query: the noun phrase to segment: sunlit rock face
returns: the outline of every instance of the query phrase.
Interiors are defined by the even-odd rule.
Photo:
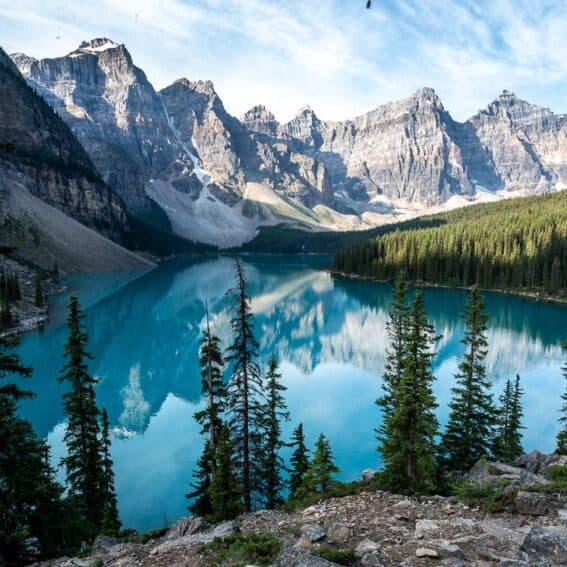
[[[451,208],[475,201],[513,195],[529,195],[567,187],[567,118],[522,100],[506,90],[483,111],[463,123],[453,120],[433,88],[422,88],[403,100],[388,103],[353,119],[335,122],[323,120],[307,105],[290,122],[280,123],[266,107],[258,103],[238,119],[228,113],[211,81],[180,79],[157,93],[142,70],[135,66],[125,46],[103,37],[82,43],[79,48],[63,57],[37,60],[20,53],[11,56],[29,83],[52,105],[72,129],[107,182],[135,212],[146,212],[151,198],[168,216],[173,231],[184,237],[223,246],[239,244],[253,237],[258,226],[294,221],[320,229],[346,230],[374,226],[404,215],[414,216],[434,206]]]
[[[18,53],[12,57],[28,81],[63,118],[81,143],[104,178],[132,209],[138,211],[148,205],[144,188],[151,178],[168,178],[173,175],[191,174],[191,164],[171,132],[161,98],[155,91],[142,70],[135,66],[126,47],[103,37],[82,44],[74,51],[63,57],[37,60]]]

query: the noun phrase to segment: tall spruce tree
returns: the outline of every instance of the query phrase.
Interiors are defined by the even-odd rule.
[[[290,457],[291,469],[289,479],[290,495],[292,498],[296,495],[297,491],[301,485],[303,477],[309,467],[308,449],[305,444],[305,439],[302,422],[293,430],[291,446],[294,448],[291,458]]]
[[[118,536],[121,526],[117,506],[117,501],[115,489],[115,479],[113,467],[113,462],[110,451],[111,445],[108,415],[106,409],[103,409],[101,413],[101,452],[102,472],[101,491],[104,505],[101,530],[104,535],[114,536]]]
[[[480,291],[476,286],[470,290],[462,318],[466,327],[463,343],[466,349],[464,357],[459,366],[459,372],[455,375],[456,385],[452,389],[453,395],[450,405],[450,415],[448,424],[444,434],[442,443],[447,465],[452,470],[469,470],[483,455],[489,455],[493,440],[494,426],[497,420],[491,392],[491,382],[487,379],[484,362],[487,352],[486,330],[488,317],[484,312],[485,303]]]
[[[105,476],[100,456],[101,452],[99,413],[96,403],[94,385],[99,381],[89,373],[87,361],[93,357],[87,350],[88,335],[84,328],[82,311],[77,297],[73,295],[69,300],[67,323],[69,334],[64,347],[65,364],[58,381],[68,384],[69,390],[63,395],[64,407],[68,422],[64,438],[67,448],[67,456],[62,459],[62,463],[65,467],[69,494],[83,518],[88,522],[94,531],[100,528],[104,511],[104,496],[102,492],[101,481]]]
[[[209,517],[214,521],[221,521],[231,519],[235,517],[242,511],[241,498],[242,493],[240,484],[234,469],[234,462],[229,429],[227,424],[223,424],[221,428],[217,446],[215,453],[215,459],[217,466],[216,472],[212,480],[209,491],[212,511]]]
[[[379,452],[383,448],[383,444],[389,437],[392,416],[397,405],[396,398],[396,392],[402,376],[404,365],[408,318],[407,293],[407,286],[401,271],[396,278],[393,296],[389,312],[389,319],[386,326],[389,340],[389,347],[387,351],[382,386],[382,395],[375,401],[382,411],[382,424],[377,430],[377,438],[379,442]]]
[[[29,422],[19,417],[17,413],[19,400],[34,396],[31,392],[22,390],[16,383],[0,383],[0,555],[10,565],[26,564],[43,557],[51,557],[64,551],[66,540],[62,526],[64,514],[61,501],[62,487],[54,481],[54,472],[49,463],[49,450],[46,442],[37,439]],[[0,380],[12,377],[30,377],[31,369],[23,366],[18,356],[8,351],[17,345],[17,339],[0,338]],[[26,541],[30,538],[37,538],[41,556],[34,555]]]
[[[212,480],[216,470],[216,452],[218,440],[222,426],[222,417],[225,410],[227,392],[223,380],[223,372],[224,362],[221,350],[219,337],[211,331],[208,308],[206,307],[206,325],[200,348],[201,387],[206,400],[206,406],[194,415],[195,419],[201,426],[201,432],[205,437],[205,443],[202,454],[197,464],[197,469],[194,473],[195,480],[192,485],[193,490],[185,496],[193,500],[189,507],[191,513],[203,516],[209,516],[212,512],[212,506],[209,491]]]
[[[261,448],[261,430],[263,415],[263,383],[259,367],[256,361],[258,344],[253,331],[253,316],[249,297],[247,293],[247,281],[241,261],[238,257],[235,262],[235,287],[231,290],[233,313],[231,321],[233,341],[227,350],[226,360],[231,364],[231,376],[228,386],[228,406],[230,413],[231,440],[235,450],[236,466],[242,489],[244,511],[248,512],[252,509],[253,487],[259,479],[259,463]]]
[[[284,487],[284,482],[282,478],[282,471],[286,468],[279,451],[286,445],[281,436],[281,420],[289,421],[289,414],[283,393],[287,388],[280,383],[281,375],[278,371],[278,364],[275,354],[272,354],[269,360],[268,369],[265,381],[266,395],[266,404],[264,410],[264,422],[262,428],[263,445],[261,457],[261,469],[262,489],[264,502],[266,509],[273,509],[278,505],[283,503],[282,494]]]
[[[431,368],[432,359],[434,355],[433,345],[436,338],[433,326],[428,323],[421,290],[417,290],[409,311],[405,344],[402,375],[395,389],[396,405],[392,414],[388,419],[385,435],[382,440],[381,451],[384,464],[383,477],[386,483],[392,490],[411,494],[427,492],[434,490],[437,482],[437,471],[435,438],[438,431],[438,424],[435,412],[437,406],[432,389],[434,378]]]
[[[493,451],[493,455],[496,459],[508,462],[512,461],[524,453],[521,442],[522,436],[521,432],[523,412],[521,399],[523,394],[520,384],[520,376],[516,375],[515,381],[508,379],[506,385],[500,398],[500,405],[498,409],[497,434],[494,440]]]
[[[316,494],[323,495],[328,494],[334,480],[333,475],[339,472],[338,468],[335,464],[330,443],[322,432],[316,441],[312,459],[307,470],[303,476],[301,485],[297,492],[297,496],[301,498],[307,498]]]
[[[567,359],[563,366],[562,371],[565,382],[564,391],[561,397],[563,403],[560,410],[560,416],[559,421],[561,428],[557,436],[557,452],[562,455],[567,455]],[[567,350],[567,341],[563,343],[563,348]]]

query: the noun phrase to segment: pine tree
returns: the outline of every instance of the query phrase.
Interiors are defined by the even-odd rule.
[[[241,502],[241,488],[234,470],[233,463],[233,453],[228,425],[224,424],[221,429],[215,454],[215,460],[217,465],[217,469],[209,490],[211,501],[211,507],[213,511],[210,517],[214,521],[219,521],[231,519],[235,517],[242,511]]]
[[[308,449],[305,444],[305,438],[303,430],[303,424],[301,423],[293,430],[291,446],[295,447],[290,460],[291,464],[291,468],[289,480],[290,492],[291,497],[294,497],[302,482],[303,475],[305,474],[309,467]]]
[[[112,536],[117,536],[121,527],[117,506],[117,500],[115,490],[113,463],[110,451],[111,443],[109,431],[109,419],[105,408],[101,413],[101,451],[100,456],[102,464],[102,472],[101,489],[103,501],[102,534]]]
[[[448,424],[443,437],[443,447],[448,467],[453,470],[468,470],[484,455],[489,455],[493,439],[493,427],[496,421],[496,415],[491,392],[491,383],[486,377],[484,361],[487,351],[486,331],[488,317],[484,312],[485,302],[478,288],[474,287],[470,292],[462,318],[466,326],[465,335],[461,342],[465,345],[466,351],[455,378],[457,385],[452,388],[453,397],[450,403],[451,410]]]
[[[253,332],[253,317],[249,298],[247,294],[247,283],[243,266],[238,257],[235,263],[235,286],[231,291],[233,306],[233,315],[231,321],[234,342],[228,347],[226,359],[231,365],[231,376],[228,386],[228,405],[230,412],[230,427],[235,454],[237,471],[242,488],[244,511],[249,512],[252,508],[253,485],[258,479],[258,463],[261,444],[260,429],[262,424],[263,394],[263,384],[258,365],[256,361],[258,345]]]
[[[267,400],[264,410],[264,421],[262,429],[263,446],[261,456],[261,468],[262,489],[265,507],[269,510],[284,502],[281,495],[284,488],[284,484],[281,474],[285,467],[283,460],[279,453],[285,445],[281,438],[281,420],[289,421],[289,414],[283,394],[287,388],[280,383],[281,375],[278,371],[278,365],[276,357],[272,354],[269,361],[268,370],[265,382]]]
[[[35,277],[35,281],[34,300],[35,306],[39,308],[43,307],[43,292],[42,288],[41,279],[39,272],[36,272]]]
[[[185,496],[193,500],[188,509],[194,514],[208,517],[212,512],[210,495],[208,494],[212,479],[216,470],[216,463],[215,458],[217,443],[222,425],[222,416],[225,410],[226,398],[227,394],[222,375],[224,363],[220,347],[220,338],[211,331],[207,307],[206,312],[206,328],[201,342],[200,355],[201,380],[202,391],[206,399],[206,407],[194,414],[195,419],[201,426],[201,433],[206,436],[203,452],[197,464],[197,469],[194,473],[195,480],[192,485],[193,490]]]
[[[508,462],[512,461],[523,454],[523,450],[521,442],[522,437],[521,430],[523,428],[521,422],[523,415],[521,400],[523,393],[520,384],[520,376],[516,375],[515,383],[508,379],[502,395],[500,397],[500,406],[498,412],[498,429],[497,434],[494,440],[493,455],[496,459]]]
[[[566,382],[564,392],[561,396],[563,403],[560,412],[561,412],[559,420],[561,428],[557,436],[557,452],[562,455],[567,455],[567,360],[562,367],[563,376]],[[567,341],[563,345],[567,350]]]
[[[387,435],[382,442],[381,452],[384,464],[383,479],[390,489],[400,492],[412,494],[434,490],[437,480],[436,448],[435,439],[438,429],[438,424],[435,412],[437,406],[432,390],[432,384],[435,379],[431,370],[431,363],[434,355],[432,346],[436,338],[433,327],[428,323],[423,301],[422,291],[418,290],[411,305],[408,320],[405,351],[402,375],[395,391],[396,405],[387,427]]]
[[[17,565],[31,562],[39,558],[31,555],[25,540],[34,537],[38,539],[43,558],[58,554],[66,541],[60,528],[63,514],[61,501],[62,487],[54,481],[54,472],[49,463],[49,449],[45,442],[36,438],[30,423],[18,416],[18,401],[34,396],[31,392],[24,391],[14,383],[0,384],[0,555],[9,564]],[[7,351],[17,345],[17,339],[0,338],[0,380],[10,376],[29,377],[32,370],[23,366],[18,356]]]
[[[379,451],[383,449],[383,444],[389,436],[392,416],[397,405],[396,398],[396,391],[401,379],[404,367],[405,348],[406,342],[408,309],[407,302],[407,286],[400,271],[396,279],[393,298],[390,306],[389,319],[386,326],[389,339],[389,348],[386,353],[386,357],[382,388],[383,392],[376,402],[382,410],[382,424],[377,430],[377,438],[379,442]]]
[[[306,498],[315,494],[325,495],[328,494],[333,482],[333,474],[339,472],[339,468],[335,465],[330,444],[322,432],[316,442],[312,459],[307,470],[303,476],[302,483],[297,492],[298,497],[302,498]]]
[[[67,446],[67,456],[61,460],[66,470],[69,494],[83,518],[89,522],[94,532],[100,527],[104,510],[104,503],[101,487],[101,480],[104,476],[100,456],[101,452],[99,414],[95,398],[94,385],[99,381],[89,373],[87,363],[92,356],[87,350],[88,337],[82,322],[83,317],[77,296],[72,296],[69,303],[67,322],[69,334],[64,350],[66,361],[58,381],[67,383],[70,388],[63,396],[65,412],[67,416],[68,423],[64,439]]]

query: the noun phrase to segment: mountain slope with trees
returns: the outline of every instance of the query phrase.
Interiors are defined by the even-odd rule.
[[[567,285],[567,191],[545,195],[478,205],[421,219],[422,226],[403,228],[392,226],[388,233],[347,247],[336,254],[332,263],[332,269],[337,272],[382,280],[392,280],[401,270],[409,280],[442,285],[467,287],[475,284],[488,289],[541,292],[556,297],[565,297]]]

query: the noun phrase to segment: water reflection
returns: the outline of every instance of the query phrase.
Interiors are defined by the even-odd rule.
[[[113,448],[121,513],[126,524],[141,528],[158,526],[184,513],[184,496],[201,444],[192,416],[201,394],[197,361],[198,344],[208,302],[213,327],[227,345],[230,333],[227,290],[232,280],[232,259],[223,257],[196,260],[176,259],[151,272],[74,277],[70,282],[86,309],[91,349],[95,356],[91,369],[101,380],[96,393],[100,405],[107,408],[115,437]],[[247,257],[245,261],[263,362],[273,351],[279,355],[293,422],[303,421],[311,442],[321,430],[330,437],[343,478],[355,478],[363,468],[377,465],[373,429],[380,419],[375,404],[385,355],[387,310],[391,295],[391,286],[354,280],[334,279],[322,269],[328,259],[313,257]],[[567,336],[566,307],[496,294],[486,297],[490,315],[488,369],[498,391],[505,379],[520,372],[525,390],[526,448],[551,449],[557,429],[556,419],[562,385],[560,341]],[[66,298],[61,297],[46,331],[26,336],[19,348],[24,361],[35,369],[32,385],[39,396],[23,405],[22,411],[33,423],[39,435],[50,438],[55,463],[61,457],[64,420],[61,401],[62,387],[55,381],[62,364],[61,352],[65,336],[63,308]],[[443,334],[435,361],[440,420],[445,422],[452,378],[462,352],[462,326],[458,316],[464,305],[464,291],[435,289],[425,291],[426,308],[438,332]]]

